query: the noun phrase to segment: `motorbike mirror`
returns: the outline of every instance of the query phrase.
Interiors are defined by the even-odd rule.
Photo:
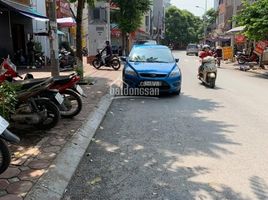
[[[175,61],[177,64],[179,62],[179,58],[176,58]]]

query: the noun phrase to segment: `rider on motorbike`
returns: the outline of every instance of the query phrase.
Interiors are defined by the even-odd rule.
[[[205,57],[212,56],[213,56],[213,54],[210,49],[210,46],[208,45],[204,45],[201,52],[199,53],[199,57],[202,64],[200,66],[198,70],[198,76],[200,75],[203,65],[202,61]]]
[[[101,55],[104,51],[106,51],[106,55],[107,56],[103,57],[103,64],[104,62],[106,66],[108,62],[112,57],[113,56],[112,52],[112,48],[109,41],[104,42],[106,43],[106,47],[101,51]]]

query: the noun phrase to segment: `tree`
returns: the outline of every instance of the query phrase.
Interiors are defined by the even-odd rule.
[[[122,33],[122,46],[123,50],[124,50],[128,49],[127,34],[129,34],[137,30],[141,23],[142,17],[144,14],[150,10],[151,0],[111,0],[111,2],[115,3],[118,7],[120,9],[118,15],[117,14],[118,25]]]
[[[167,11],[165,16],[166,20],[165,19],[166,25],[166,42],[168,43],[172,43],[181,48],[181,47],[185,47],[188,43],[197,42],[198,42],[200,38],[200,31],[202,27],[202,20],[198,17],[194,16],[193,14],[188,11],[184,10],[181,10],[174,6],[171,6]]]
[[[258,40],[256,41],[262,40],[267,38],[268,30],[268,0],[259,0],[253,3],[251,3],[248,1],[244,0],[243,3],[243,8],[240,12],[234,19],[234,20],[238,20],[237,21],[240,26],[245,26],[245,35],[249,38],[253,40]]]

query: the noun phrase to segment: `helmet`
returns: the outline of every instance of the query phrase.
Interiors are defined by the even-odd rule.
[[[209,49],[210,49],[210,46],[208,45],[204,45],[202,48],[202,50]]]

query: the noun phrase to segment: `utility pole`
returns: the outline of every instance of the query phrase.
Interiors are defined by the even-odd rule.
[[[59,76],[59,68],[58,53],[58,49],[59,49],[58,45],[57,24],[56,5],[56,0],[50,0],[48,1],[49,5],[49,9],[48,11],[49,17],[49,34],[50,44],[50,48],[51,70],[51,75],[54,76]]]
[[[205,7],[204,22],[204,44],[206,44],[207,29],[207,20],[206,16],[207,10],[207,0],[205,0]]]
[[[233,53],[234,54],[235,37],[235,33],[234,32],[231,36],[231,45]],[[237,13],[237,9],[236,0],[231,1],[233,2],[233,15],[234,17]],[[236,24],[236,21],[234,20],[232,20],[232,28],[235,28]],[[232,55],[232,62],[236,61],[234,59],[234,55]]]

